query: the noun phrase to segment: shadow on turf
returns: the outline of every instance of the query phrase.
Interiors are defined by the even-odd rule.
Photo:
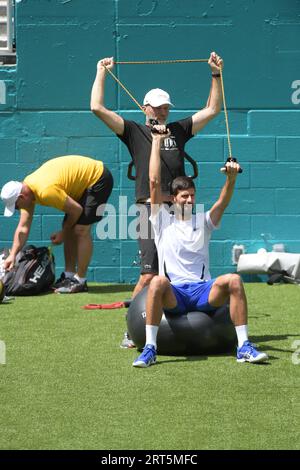
[[[184,358],[180,358],[168,359],[164,360],[162,355],[159,357],[159,361],[155,363],[158,365],[167,363],[188,362],[195,362],[207,360],[210,358],[215,357],[226,356],[230,357],[234,360],[236,359],[235,354],[229,353],[227,354],[214,355],[204,356],[187,356],[183,359]],[[269,366],[271,365],[270,361],[265,361],[267,362],[257,363],[254,365],[258,366]],[[269,356],[269,360],[277,359],[279,358],[273,356]]]
[[[175,357],[175,356],[171,359],[163,359],[164,355],[160,355],[159,360],[156,364],[157,365],[168,363],[188,362],[194,362],[206,360],[208,359],[208,356],[187,356],[183,358],[181,357]]]
[[[280,340],[287,340],[291,337],[295,337],[298,338],[300,337],[300,333],[296,334],[291,334],[285,333],[287,334],[275,335],[270,335],[252,336],[251,339],[254,343],[256,343]],[[291,354],[295,352],[295,350],[278,348],[278,347],[260,345],[259,350],[268,352],[269,351],[276,351]],[[278,360],[279,358],[275,356],[268,354],[270,360]]]
[[[159,362],[157,363],[161,363],[182,362],[195,362],[208,360],[209,358],[218,357],[235,357],[235,353],[233,352],[230,352],[226,353],[215,354],[203,355],[195,355],[185,356],[184,358],[175,356],[173,356],[173,359],[163,359],[164,355],[160,355],[159,358]]]
[[[270,335],[252,336],[251,334],[251,341],[256,342],[261,342],[259,341],[265,342],[277,340],[284,340],[289,338],[290,337],[299,337],[300,335],[300,331],[298,334],[292,333],[294,334],[285,333],[287,334],[275,335]]]
[[[107,293],[111,293],[126,292],[131,291],[133,290],[133,286],[124,284],[125,285],[116,284],[118,285],[105,285],[101,286],[97,285],[89,285],[88,288],[88,292],[91,293],[100,293],[98,294]]]
[[[249,318],[254,319],[254,318],[257,319],[264,317],[271,317],[271,314],[261,313],[263,314],[255,315],[249,315]]]

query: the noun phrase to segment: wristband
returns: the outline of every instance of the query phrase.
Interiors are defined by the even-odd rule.
[[[220,77],[220,73],[212,73],[212,77]]]

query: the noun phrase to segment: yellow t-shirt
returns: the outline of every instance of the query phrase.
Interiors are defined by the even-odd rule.
[[[96,183],[103,173],[103,162],[86,157],[74,155],[64,156],[52,159],[43,164],[42,166],[25,178],[24,183],[31,189],[34,194],[36,203],[43,205],[52,207],[63,210],[67,195],[76,201],[78,201],[86,189]]]

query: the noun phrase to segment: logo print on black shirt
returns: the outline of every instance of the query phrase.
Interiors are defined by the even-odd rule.
[[[174,136],[171,135],[171,136],[165,139],[164,138],[163,145],[163,149],[166,150],[178,150],[177,144]]]

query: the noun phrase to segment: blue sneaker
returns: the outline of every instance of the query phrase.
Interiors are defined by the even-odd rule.
[[[259,363],[263,362],[269,359],[266,353],[259,352],[250,341],[245,341],[241,347],[237,349],[237,362],[242,362]]]
[[[133,362],[133,366],[135,367],[139,367],[143,368],[148,367],[156,362],[156,350],[154,346],[150,344],[149,344],[144,347],[143,351],[137,359]]]

